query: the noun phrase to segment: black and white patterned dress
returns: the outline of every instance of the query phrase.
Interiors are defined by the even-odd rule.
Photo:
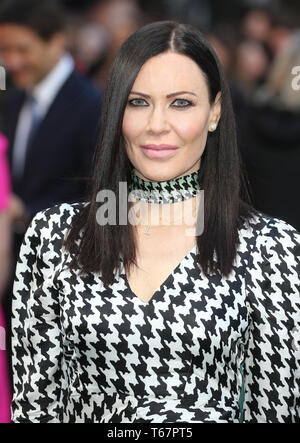
[[[144,302],[131,291],[122,266],[109,290],[105,289],[98,273],[81,276],[67,267],[70,257],[62,247],[62,240],[70,225],[72,217],[81,208],[81,204],[63,204],[37,214],[27,232],[21,251],[15,280],[13,310],[13,350],[14,392],[12,406],[12,422],[158,422],[239,422],[239,401],[242,383],[240,364],[244,363],[245,381],[244,422],[300,422],[300,396],[299,391],[300,369],[300,336],[299,256],[300,234],[286,222],[259,214],[240,230],[240,242],[234,267],[229,277],[225,278],[217,273],[205,278],[196,265],[197,245],[186,255],[155,293],[149,302]]]

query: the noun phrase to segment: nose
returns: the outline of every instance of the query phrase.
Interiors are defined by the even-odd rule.
[[[168,132],[170,127],[166,112],[163,106],[155,106],[151,112],[150,111],[149,118],[147,124],[147,131],[152,133],[159,134],[163,133],[164,132]]]

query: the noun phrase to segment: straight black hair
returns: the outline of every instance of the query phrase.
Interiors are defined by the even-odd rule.
[[[136,239],[134,227],[129,222],[125,225],[98,225],[96,218],[96,213],[99,206],[95,199],[100,190],[112,190],[116,197],[116,210],[119,215],[119,182],[129,182],[131,171],[133,167],[126,154],[125,143],[122,133],[122,122],[125,109],[132,86],[141,68],[148,59],[164,52],[170,51],[188,56],[197,64],[205,75],[209,91],[210,104],[213,104],[217,93],[221,91],[221,117],[216,131],[209,132],[200,167],[205,195],[204,204],[204,232],[196,238],[199,251],[199,264],[205,274],[211,271],[219,270],[225,276],[231,272],[239,241],[238,230],[242,223],[253,216],[256,211],[252,208],[246,181],[242,172],[236,138],[236,131],[230,93],[222,68],[214,52],[200,31],[192,25],[179,23],[172,21],[159,21],[144,26],[131,35],[120,48],[111,67],[104,97],[101,120],[101,132],[97,150],[92,189],[88,199],[88,203],[74,218],[64,245],[74,257],[70,266],[79,268],[86,273],[100,271],[104,285],[109,285],[113,282],[115,273],[120,267],[120,256],[127,272],[131,265],[136,264]]]
[[[11,24],[28,28],[35,32],[40,38],[46,41],[50,40],[53,35],[64,30],[66,25],[64,9],[61,5],[61,3],[56,0],[6,0],[0,4],[0,24]]]

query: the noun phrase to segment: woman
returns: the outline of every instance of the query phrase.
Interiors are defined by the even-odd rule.
[[[14,381],[13,422],[238,422],[242,379],[239,369],[243,361],[245,366],[245,422],[299,422],[299,396],[296,377],[299,353],[296,337],[299,324],[299,284],[296,253],[299,248],[299,234],[287,223],[258,214],[244,200],[247,194],[241,176],[230,97],[219,61],[201,33],[192,26],[165,21],[144,26],[125,41],[113,62],[107,86],[92,193],[86,203],[63,204],[39,213],[29,227],[22,247],[15,281],[13,313]],[[190,218],[186,221],[182,209],[186,202]],[[124,189],[129,192],[128,205],[124,198]]]
[[[0,133],[0,272],[0,301],[3,294],[5,286],[7,282],[9,269],[10,233],[10,227],[8,214],[7,210],[9,202],[9,188],[8,173],[5,156],[5,151],[7,147],[7,139]],[[2,309],[0,303],[0,423],[6,423],[10,422],[10,409],[9,386],[7,371],[6,352],[5,327]]]

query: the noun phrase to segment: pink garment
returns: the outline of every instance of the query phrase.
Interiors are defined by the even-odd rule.
[[[0,132],[0,211],[7,206],[10,194],[10,184],[7,164],[5,154],[8,144],[7,140]]]
[[[6,351],[2,348],[5,348],[5,325],[2,310],[0,305],[0,423],[10,423],[10,398],[6,357]],[[10,192],[10,187],[8,169],[5,156],[5,152],[8,144],[6,138],[0,133],[0,211],[6,208],[9,200]]]

